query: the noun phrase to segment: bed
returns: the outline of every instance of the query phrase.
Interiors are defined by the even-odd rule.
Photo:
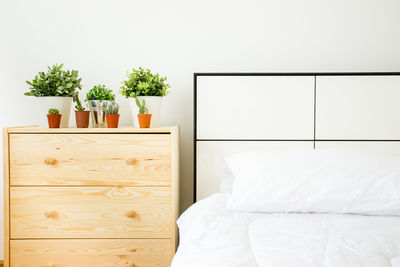
[[[297,266],[301,267],[316,266],[342,267],[347,266],[373,267],[400,266],[400,220],[395,217],[381,217],[354,215],[347,219],[346,215],[326,214],[279,214],[241,213],[229,212],[226,208],[226,193],[217,193],[192,206],[178,221],[181,236],[180,245],[172,263],[173,267],[189,266],[232,267]]]
[[[292,266],[323,266],[336,267],[343,266],[400,267],[400,104],[400,73],[198,73],[194,75],[195,115],[194,149],[195,169],[194,204],[182,214],[178,221],[180,245],[172,263],[172,267],[195,266],[246,266],[269,267]]]

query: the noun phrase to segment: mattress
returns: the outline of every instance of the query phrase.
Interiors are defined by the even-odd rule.
[[[205,267],[237,267],[241,266],[252,267],[279,267],[283,266],[310,267],[390,267],[400,267],[400,218],[396,216],[372,216],[345,214],[281,213],[261,213],[231,212],[226,209],[228,193],[218,193],[196,203],[181,215],[177,223],[180,231],[180,244],[171,266],[176,267]]]

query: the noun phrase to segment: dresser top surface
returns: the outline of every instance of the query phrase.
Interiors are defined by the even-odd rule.
[[[84,134],[91,133],[171,133],[177,131],[179,128],[179,126],[169,126],[153,128],[135,128],[131,127],[109,128],[77,128],[73,127],[69,128],[53,128],[53,129],[36,126],[24,126],[20,127],[10,127],[4,129],[9,133],[80,133]]]

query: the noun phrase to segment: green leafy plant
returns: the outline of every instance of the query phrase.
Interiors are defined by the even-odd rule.
[[[32,81],[26,81],[27,84],[30,85],[30,91],[25,93],[25,95],[30,96],[42,97],[45,96],[55,96],[74,97],[75,94],[77,94],[77,89],[82,89],[81,81],[82,79],[78,77],[78,71],[74,70],[70,71],[71,70],[66,71],[62,70],[64,64],[55,64],[50,69],[49,65],[47,73],[43,72],[39,72]]]
[[[99,100],[104,101],[108,100],[109,101],[113,101],[115,98],[115,94],[113,94],[112,90],[105,87],[105,85],[95,85],[87,94],[86,96],[86,100]]]
[[[158,73],[153,75],[149,69],[144,69],[139,67],[139,69],[133,69],[132,72],[127,72],[128,80],[122,82],[121,90],[121,94],[126,97],[149,96],[164,96],[170,93],[166,90],[171,86],[165,82],[168,79],[165,77],[161,77]]]
[[[79,94],[75,94],[73,100],[76,104],[75,109],[78,111],[84,111],[85,109],[84,105],[83,107],[82,104],[79,98]]]
[[[140,101],[137,97],[135,100],[137,107],[138,105],[139,110],[139,114],[148,114],[148,110],[146,106],[145,105],[145,100],[143,99],[141,104]]]
[[[119,105],[117,103],[113,102],[105,109],[105,113],[108,114],[118,114],[119,110]]]
[[[58,115],[59,114],[59,110],[58,109],[54,109],[52,108],[48,110],[48,114],[51,115]]]

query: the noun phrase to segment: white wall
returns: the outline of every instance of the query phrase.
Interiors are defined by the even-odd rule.
[[[287,71],[400,71],[400,0],[242,0],[209,0],[183,1],[149,0],[145,1],[119,0],[108,1],[92,0],[0,0],[0,126],[35,124],[38,120],[33,99],[22,95],[28,89],[24,81],[32,78],[37,71],[45,70],[46,66],[55,63],[65,63],[66,67],[79,69],[86,91],[95,83],[105,84],[117,91],[126,71],[133,67],[145,66],[168,77],[172,86],[171,93],[165,100],[162,119],[163,124],[181,124],[181,188],[182,210],[192,203],[192,72],[258,72]],[[121,120],[125,124],[131,122],[125,104]]]

